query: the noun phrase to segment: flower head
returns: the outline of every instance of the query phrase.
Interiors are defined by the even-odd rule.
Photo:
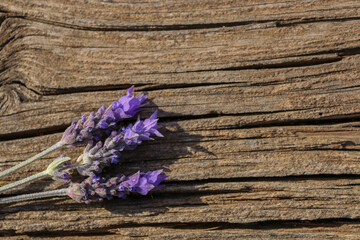
[[[147,104],[143,104],[143,103],[147,98],[148,97],[142,94],[141,95],[137,97],[133,97],[132,94],[134,89],[133,85],[128,91],[126,96],[120,97],[119,101],[113,102],[110,109],[105,113],[103,117],[105,121],[109,122],[114,121],[120,121],[126,118],[130,118],[134,116],[140,109],[142,107],[146,105]],[[105,127],[106,123],[104,123]]]
[[[101,178],[98,182],[93,182],[90,177],[86,179],[80,183],[74,183],[70,185],[67,192],[69,196],[78,202],[83,202],[88,203],[92,201],[96,201],[100,202],[106,199],[111,199],[114,197],[124,198],[132,192],[136,192],[145,195],[151,190],[158,187],[163,187],[160,184],[164,179],[168,177],[167,175],[159,175],[163,172],[161,170],[144,173],[139,172],[131,176],[127,177],[123,175],[119,175],[115,177],[109,178],[111,177]]]
[[[73,121],[71,125],[66,129],[61,140],[64,145],[73,146],[86,144],[90,140],[100,140],[103,135],[108,135],[117,123],[122,120],[126,118],[131,118],[139,111],[141,107],[145,105],[143,102],[148,98],[142,94],[137,97],[133,97],[132,94],[134,89],[133,85],[128,91],[126,96],[121,97],[119,101],[113,102],[107,109],[104,105],[98,110],[96,114],[93,111],[89,116],[83,115],[81,119],[77,121]]]
[[[125,137],[123,137],[128,149],[132,149],[137,148],[135,147],[143,142],[141,141],[148,140],[152,140],[154,139],[150,137],[155,135],[159,137],[163,137],[163,136],[157,129],[161,127],[157,125],[158,120],[157,115],[157,111],[155,111],[151,116],[150,118],[146,119],[143,121],[138,118],[138,119],[134,125],[130,124],[127,128],[123,128],[124,136]]]

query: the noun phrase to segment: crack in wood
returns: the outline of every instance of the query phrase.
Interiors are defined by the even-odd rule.
[[[161,228],[170,232],[176,230],[200,230],[204,231],[225,230],[255,230],[259,231],[274,230],[288,230],[320,228],[337,228],[344,225],[351,225],[360,223],[359,219],[337,218],[325,218],[327,219],[309,220],[264,221],[262,221],[251,223],[240,223],[218,222],[190,222],[186,223],[182,222],[166,223],[139,224],[135,223],[121,224],[115,224],[94,230],[80,231],[51,231],[27,232],[21,233],[27,235],[30,237],[45,237],[49,238],[62,236],[63,237],[69,236],[72,237],[80,236],[95,237],[106,237],[112,236],[116,238],[116,233],[128,229],[135,228],[133,229],[142,228],[155,228],[153,229]],[[13,231],[1,231],[0,235],[5,236],[13,236],[20,235]],[[142,235],[141,235],[143,237],[147,237]]]
[[[189,24],[183,24],[161,25],[149,25],[127,26],[105,27],[92,27],[86,26],[74,25],[58,22],[25,16],[18,16],[10,17],[16,18],[21,18],[32,21],[66,28],[79,30],[90,31],[117,31],[121,32],[125,31],[132,32],[162,31],[190,30],[194,30],[209,29],[227,27],[232,27],[248,25],[254,24],[258,24],[275,23],[273,20],[255,21],[228,22],[218,23]],[[275,27],[275,24],[272,24],[271,27]]]
[[[314,23],[319,22],[336,22],[353,21],[360,20],[360,17],[349,17],[347,18],[338,18],[334,19],[328,18],[320,19],[322,18],[309,18],[295,19],[291,19],[284,21],[276,21],[276,26],[279,27],[284,27],[302,24]]]
[[[191,185],[189,186],[198,185],[209,183],[227,183],[236,182],[240,183],[253,182],[266,182],[270,181],[277,182],[300,182],[306,180],[326,181],[330,181],[342,179],[360,179],[360,174],[310,174],[308,175],[293,175],[283,176],[261,177],[250,177],[228,178],[211,178],[199,180],[174,181],[166,181],[166,185],[170,187],[158,193],[160,194],[163,192],[172,192],[171,189],[172,184],[184,186]]]
[[[264,28],[281,27],[285,27],[303,24],[322,22],[342,22],[359,20],[360,17],[331,18],[321,19],[323,18],[313,18],[309,19],[303,18],[296,18],[283,20],[281,19],[259,20],[226,22],[210,23],[184,24],[158,25],[146,25],[148,24],[141,25],[108,27],[109,26],[100,27],[84,26],[48,20],[34,17],[17,14],[0,11],[4,13],[4,18],[20,18],[35,22],[37,22],[72,29],[90,31],[127,31],[131,32],[146,31],[165,31],[188,30],[197,30],[218,28],[229,27],[233,27],[249,25],[264,24]]]

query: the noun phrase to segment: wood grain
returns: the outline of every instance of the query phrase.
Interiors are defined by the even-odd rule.
[[[216,1],[202,0],[194,2],[189,0],[179,1],[170,0],[165,2],[149,1],[134,1],[130,2],[113,0],[109,1],[88,1],[82,0],[78,1],[44,0],[35,1],[17,0],[5,0],[0,3],[0,10],[10,16],[19,16],[34,20],[75,28],[100,30],[104,29],[127,30],[146,29],[153,30],[165,28],[186,28],[213,27],[226,25],[243,24],[254,22],[267,22],[271,21],[288,22],[321,21],[359,18],[359,2],[355,0],[337,1],[326,0],[311,2],[305,0],[297,1],[276,1],[272,0],[250,1],[232,1],[226,0]]]
[[[112,228],[128,224],[144,225],[149,224],[175,223],[184,224],[191,222],[202,223],[251,223],[264,221],[291,220],[338,219],[354,219],[359,218],[360,212],[358,196],[359,192],[359,180],[346,180],[342,179],[336,180],[329,179],[325,180],[245,181],[197,184],[170,184],[165,188],[154,193],[152,197],[135,197],[125,200],[115,200],[100,204],[94,204],[90,206],[79,204],[64,198],[56,198],[49,200],[34,201],[24,204],[15,204],[2,208],[1,212],[2,216],[1,229],[6,232],[14,230],[18,233],[29,232],[40,232],[44,231],[55,232],[79,231],[84,232],[96,229]]]
[[[0,171],[8,168],[57,142],[70,122],[118,99],[134,83],[137,94],[146,93],[150,100],[142,113],[145,117],[158,108],[164,138],[145,143],[136,150],[123,154],[123,164],[112,171],[127,173],[164,168],[169,177],[164,188],[156,191],[150,196],[134,196],[124,200],[116,199],[99,204],[82,205],[66,197],[54,198],[0,206],[0,235],[5,239],[130,239],[134,238],[157,239],[357,239],[359,234],[360,139],[360,73],[359,69],[360,37],[360,3],[356,1],[204,1],[120,1],[2,0],[0,8]],[[48,178],[5,192],[1,197],[65,187]],[[2,185],[44,170],[48,163],[61,153],[57,152],[1,180]],[[78,158],[82,148],[63,150],[73,159]]]

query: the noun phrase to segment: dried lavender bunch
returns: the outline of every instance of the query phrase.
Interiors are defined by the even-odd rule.
[[[157,129],[161,127],[157,125],[158,120],[157,115],[157,110],[149,118],[142,121],[139,117],[134,125],[130,124],[118,131],[112,131],[111,135],[106,139],[104,143],[100,141],[94,144],[91,139],[85,149],[83,154],[79,157],[80,163],[70,164],[70,158],[67,158],[63,155],[57,158],[54,162],[50,164],[47,170],[34,175],[22,180],[0,187],[0,192],[4,191],[40,178],[48,175],[52,177],[54,180],[66,182],[70,180],[74,169],[77,169],[78,173],[83,176],[90,176],[93,181],[98,181],[102,178],[99,176],[104,168],[109,166],[112,164],[118,164],[120,159],[119,158],[122,151],[127,150],[133,150],[145,140],[153,140],[152,136],[164,137]]]
[[[144,102],[148,97],[142,94],[137,97],[132,96],[134,85],[128,91],[126,96],[121,97],[118,101],[114,102],[107,108],[103,105],[96,113],[92,112],[89,116],[83,115],[81,119],[77,121],[73,121],[71,125],[66,129],[60,141],[49,148],[15,166],[0,173],[0,177],[5,176],[19,169],[48,154],[65,146],[72,147],[85,144],[91,140],[99,141],[101,137],[108,135],[118,122],[126,118],[131,118],[145,105]]]
[[[125,150],[133,150],[145,140],[153,140],[152,136],[164,137],[157,129],[161,127],[157,125],[158,120],[157,115],[157,110],[149,118],[142,121],[139,117],[134,125],[130,124],[126,127],[124,127],[118,131],[112,131],[111,135],[102,143],[101,141],[94,143],[93,141],[89,142],[79,160],[81,160],[81,164],[76,168],[81,175],[92,177],[94,180],[99,178],[98,176],[102,171],[102,169],[111,165],[112,164],[118,164],[120,159],[121,152]]]
[[[119,163],[119,157],[121,152],[125,150],[133,150],[145,140],[153,140],[152,136],[164,137],[158,130],[157,120],[157,111],[149,118],[142,121],[139,116],[134,125],[131,124],[118,130],[118,122],[126,118],[132,117],[146,104],[143,104],[147,97],[143,95],[136,97],[132,96],[134,87],[130,87],[126,95],[107,108],[103,105],[96,113],[92,112],[89,116],[83,115],[79,121],[75,121],[67,128],[59,142],[44,151],[12,168],[0,173],[0,177],[8,174],[40,158],[53,151],[65,146],[72,147],[88,144],[80,158],[81,163],[70,164],[70,158],[63,155],[57,158],[50,164],[46,170],[32,176],[6,186],[0,187],[0,192],[40,178],[46,176],[51,176],[54,180],[68,182],[72,179],[73,173],[75,169],[81,175],[88,177],[79,182],[74,182],[67,188],[46,192],[22,195],[8,198],[0,199],[0,203],[7,203],[46,197],[59,196],[67,195],[79,202],[103,201],[103,199],[110,199],[114,196],[124,198],[132,192],[136,192],[145,195],[154,188],[161,187],[160,182],[165,179],[168,175],[160,175],[162,170],[145,173],[139,172],[129,177],[122,175],[118,175],[112,178],[99,176],[103,169],[111,164],[115,164]],[[107,138],[103,143],[99,140]]]
[[[168,177],[167,175],[160,175],[163,171],[160,170],[143,173],[139,172],[128,177],[121,175],[112,178],[108,177],[104,178],[97,182],[92,182],[91,178],[87,178],[80,183],[73,183],[67,188],[46,192],[35,193],[0,199],[0,204],[24,201],[57,196],[69,196],[76,201],[88,203],[93,202],[100,202],[106,199],[111,199],[114,197],[124,198],[131,193],[139,193],[145,196],[151,189],[162,187],[160,184],[164,179]]]

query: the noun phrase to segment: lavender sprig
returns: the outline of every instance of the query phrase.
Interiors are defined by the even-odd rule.
[[[97,201],[100,202],[106,199],[110,200],[114,197],[124,198],[132,192],[136,192],[145,195],[151,190],[158,187],[163,187],[160,184],[164,179],[168,177],[167,175],[159,175],[163,172],[161,170],[144,173],[139,172],[128,177],[123,175],[119,175],[115,177],[109,178],[111,177],[101,178],[98,182],[93,182],[90,177],[86,179],[80,183],[75,183],[71,185],[68,189],[68,195],[73,199],[78,202],[82,202],[89,203],[93,201]]]
[[[119,101],[113,102],[107,109],[104,105],[98,110],[96,114],[93,111],[89,116],[83,115],[79,121],[74,121],[65,131],[61,140],[64,145],[71,146],[84,145],[90,140],[98,141],[102,137],[108,134],[118,122],[127,118],[133,117],[140,109],[140,107],[144,106],[143,102],[148,98],[142,94],[137,97],[133,97],[132,94],[134,89],[133,85],[128,91],[126,96],[121,97]]]
[[[155,188],[163,187],[160,184],[164,179],[168,177],[167,175],[160,175],[163,171],[160,170],[143,173],[139,172],[128,177],[121,175],[114,177],[102,178],[100,182],[93,183],[90,177],[79,183],[73,183],[68,188],[60,189],[52,191],[28,194],[0,199],[0,204],[10,203],[43,198],[50,197],[63,196],[67,195],[78,202],[90,203],[91,202],[101,202],[105,199],[111,199],[114,197],[124,198],[131,193],[138,193],[142,195],[147,195],[148,192]]]
[[[121,152],[125,150],[133,150],[145,140],[153,140],[152,136],[164,137],[157,129],[161,127],[157,125],[158,118],[157,117],[157,110],[149,118],[142,121],[139,117],[134,125],[130,124],[118,131],[112,131],[111,135],[103,143],[100,141],[96,143],[92,142],[88,143],[80,159],[78,160],[82,160],[81,164],[77,168],[79,173],[84,176],[89,176],[94,179],[98,179],[97,175],[101,173],[103,168],[110,166],[112,164],[119,164]]]
[[[54,160],[45,171],[39,173],[19,181],[0,187],[0,192],[13,188],[48,175],[52,177],[54,180],[68,182],[72,176],[73,169],[77,169],[78,173],[83,176],[90,176],[93,181],[99,181],[99,175],[105,167],[107,167],[113,164],[118,164],[121,152],[125,150],[132,150],[134,149],[145,140],[153,140],[152,136],[164,137],[157,129],[161,126],[157,125],[158,118],[157,117],[157,110],[149,118],[142,121],[139,117],[134,125],[130,124],[118,131],[112,131],[111,135],[106,139],[104,143],[100,141],[96,143],[90,141],[84,151],[80,159],[82,159],[81,165],[77,163],[73,164],[70,163],[70,159],[64,155],[62,155]]]
[[[72,147],[85,144],[91,140],[99,141],[102,136],[108,135],[116,124],[123,119],[132,117],[139,111],[141,107],[145,105],[144,102],[148,97],[142,94],[137,97],[132,96],[134,85],[128,91],[126,96],[121,97],[118,101],[114,102],[107,108],[103,105],[96,113],[92,112],[89,116],[83,115],[81,119],[77,121],[73,121],[71,125],[66,129],[60,141],[49,148],[15,166],[12,167],[0,173],[0,177],[5,176],[23,167],[24,167],[48,154],[65,146]]]

